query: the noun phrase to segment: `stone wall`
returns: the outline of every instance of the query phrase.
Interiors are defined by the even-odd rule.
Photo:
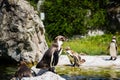
[[[25,0],[0,0],[0,56],[9,56],[18,61],[21,59],[23,59],[29,62],[39,61],[42,55],[47,49],[48,47],[45,38],[45,34],[44,36],[45,31],[43,23],[40,19],[38,15],[37,11],[35,11],[33,7]]]

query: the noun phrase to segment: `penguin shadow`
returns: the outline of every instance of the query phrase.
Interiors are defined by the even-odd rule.
[[[36,75],[38,76],[48,72],[51,72],[57,74],[57,71],[56,73],[54,66],[53,68],[45,69],[40,69]]]
[[[74,67],[74,64],[66,64],[63,66],[67,66]]]
[[[108,58],[103,58],[104,61],[112,61]]]
[[[113,60],[109,58],[101,58],[105,61],[115,61],[116,59]]]
[[[41,75],[49,71],[45,69],[40,69],[38,73],[37,72],[37,76]]]

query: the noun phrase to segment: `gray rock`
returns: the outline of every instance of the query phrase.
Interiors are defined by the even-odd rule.
[[[116,60],[110,60],[109,61],[110,57],[109,55],[93,55],[95,56],[87,55],[81,55],[81,58],[86,60],[86,62],[82,63],[80,66],[80,68],[87,69],[92,67],[95,68],[103,68],[107,67],[114,68],[119,68],[120,64],[120,56],[118,55]],[[67,55],[61,55],[59,59],[58,66],[69,65],[71,64],[69,58],[68,59]]]
[[[33,66],[31,69],[36,73],[36,76],[32,77],[24,77],[20,80],[67,80],[63,78],[59,75],[54,73],[47,70],[39,69],[35,67],[37,66]],[[13,80],[17,80],[17,78],[13,77],[15,78],[10,79]]]
[[[44,35],[45,31],[43,23],[40,19],[38,15],[37,11],[35,11],[33,7],[25,0],[1,0],[0,3],[0,56],[6,55],[10,56],[17,61],[20,61],[18,60],[23,59],[29,62],[39,61],[39,60],[43,54],[47,49],[48,47],[46,42],[45,37]]]
[[[33,77],[24,77],[20,80],[67,80],[63,78],[57,74],[56,74],[52,72],[48,72],[50,71],[46,72],[41,75]],[[13,79],[9,79],[12,80],[19,80],[16,78],[11,78]]]
[[[67,80],[61,77],[57,74],[50,72],[45,72],[45,73],[39,76],[33,77],[26,77],[25,79],[25,77],[20,80]]]

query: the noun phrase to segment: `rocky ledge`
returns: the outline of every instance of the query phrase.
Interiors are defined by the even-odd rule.
[[[94,55],[96,56],[84,55],[86,56],[81,56],[81,58],[86,60],[86,62],[82,64],[81,64],[80,68],[91,68],[92,67],[97,68],[101,67],[102,68],[112,67],[113,68],[118,68],[120,65],[120,56],[118,56],[116,60],[110,60],[109,61],[110,57],[109,55]],[[65,55],[61,55],[60,58],[58,65],[63,65],[70,64],[68,57]]]
[[[95,56],[85,55],[86,56],[81,56],[81,58],[86,60],[86,62],[82,64],[81,64],[80,68],[83,69],[87,69],[92,68],[96,69],[97,68],[107,68],[111,67],[116,69],[119,68],[120,64],[120,56],[118,56],[116,60],[112,61],[114,60],[109,60],[110,56],[104,55],[99,56]],[[63,78],[59,75],[49,71],[38,69],[34,67],[36,66],[32,67],[32,70],[38,75],[35,77],[25,77],[21,79],[23,80],[67,80]],[[58,66],[69,65],[70,64],[69,57],[68,59],[67,55],[61,55],[59,59]]]
[[[65,80],[65,79],[59,76],[59,75],[52,72],[50,72],[48,71],[44,73],[40,76],[32,77],[25,77],[20,80]]]
[[[67,80],[63,78],[59,75],[50,71],[39,69],[34,66],[31,68],[33,71],[34,74],[35,72],[36,76],[32,77],[24,77],[20,80]],[[18,79],[14,77],[10,80],[18,80]]]

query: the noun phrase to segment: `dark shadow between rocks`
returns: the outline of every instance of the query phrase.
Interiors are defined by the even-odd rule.
[[[49,71],[45,69],[40,69],[38,73],[37,72],[37,76],[41,75]]]

